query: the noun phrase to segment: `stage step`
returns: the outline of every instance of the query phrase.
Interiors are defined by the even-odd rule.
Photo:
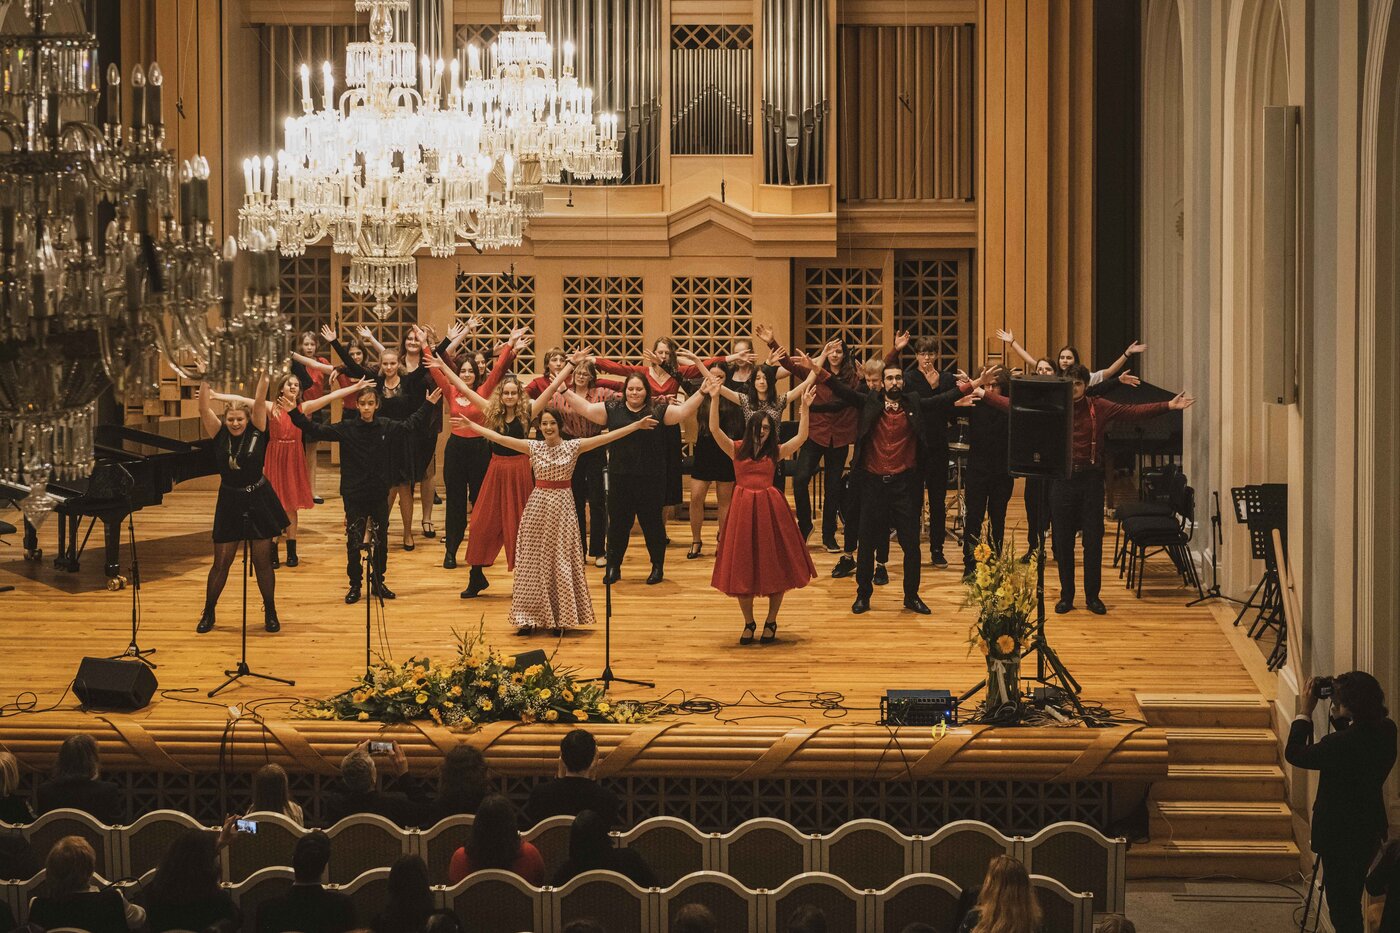
[[[1299,849],[1292,841],[1276,840],[1235,840],[1208,838],[1162,840],[1131,846],[1127,859],[1127,874],[1130,879],[1153,878],[1181,878],[1219,875],[1259,880],[1281,879],[1301,869]]]
[[[1150,838],[1155,841],[1183,838],[1194,839],[1217,837],[1266,841],[1287,841],[1292,839],[1292,811],[1284,801],[1207,800],[1159,800],[1150,803]]]
[[[1211,695],[1137,694],[1136,698],[1148,725],[1158,727],[1235,728],[1268,729],[1272,723],[1269,704],[1259,695]]]
[[[1165,728],[1171,761],[1185,764],[1234,762],[1239,763],[1276,764],[1278,757],[1278,742],[1274,733],[1266,728],[1255,729],[1235,728],[1193,728],[1174,726]]]
[[[1282,770],[1277,765],[1228,763],[1220,764],[1194,763],[1169,763],[1167,779],[1153,784],[1151,798],[1158,801],[1226,800],[1271,801],[1284,799],[1284,782]]]

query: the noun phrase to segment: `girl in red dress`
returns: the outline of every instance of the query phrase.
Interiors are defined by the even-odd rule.
[[[752,644],[756,627],[753,609],[755,596],[767,595],[769,602],[761,643],[770,643],[776,639],[777,615],[787,590],[805,587],[817,574],[788,502],[772,483],[778,462],[796,453],[807,439],[811,406],[816,397],[814,387],[803,392],[798,434],[780,446],[776,421],[765,413],[756,413],[747,419],[743,437],[737,444],[726,435],[721,426],[718,402],[719,385],[711,380],[704,388],[713,397],[710,409],[710,432],[720,448],[734,460],[736,483],[725,527],[720,537],[711,586],[738,599],[745,622],[740,644]]]
[[[302,333],[298,339],[299,352],[293,352],[291,370],[300,381],[303,401],[311,401],[319,398],[330,391],[330,382],[336,370],[326,357],[318,355],[319,346],[315,332],[307,331]],[[315,493],[319,443],[307,440],[304,444],[304,453],[314,504],[321,504],[323,500]],[[315,420],[323,424],[329,422],[329,411],[323,411],[322,415]]]

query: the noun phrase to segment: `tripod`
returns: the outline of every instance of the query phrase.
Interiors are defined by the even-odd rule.
[[[145,656],[155,653],[156,649],[143,649],[139,647],[137,639],[139,624],[139,596],[141,581],[134,526],[134,511],[127,514],[127,525],[129,544],[131,552],[131,631],[129,644],[123,652],[108,659],[118,660],[130,658],[139,661],[153,669],[158,666]]]
[[[613,682],[618,682],[651,689],[655,687],[655,682],[618,677],[613,674],[610,661],[612,606],[612,598],[610,577],[604,576],[605,598],[605,645],[604,668],[599,677],[583,678],[578,682],[601,682],[605,694]],[[605,495],[609,491],[610,483],[609,474],[605,466],[604,475],[604,485]]]
[[[208,692],[207,696],[213,697],[239,680],[244,677],[251,677],[291,686],[295,685],[295,681],[252,671],[247,662],[247,645],[248,623],[247,613],[248,603],[249,551],[249,539],[245,536],[242,542],[242,608],[241,651],[240,658],[235,668],[224,671],[227,679],[219,686]]]
[[[1218,599],[1245,605],[1244,601],[1223,594],[1220,587],[1218,576],[1218,551],[1223,542],[1222,523],[1218,491],[1213,491],[1214,508],[1211,518],[1212,539],[1211,554],[1212,584],[1201,597],[1186,603],[1187,607],[1193,607],[1213,599]]]

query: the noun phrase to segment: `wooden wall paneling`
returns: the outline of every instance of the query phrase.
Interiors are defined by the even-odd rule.
[[[502,11],[500,0],[451,0],[452,10],[451,19],[453,23],[500,23]]]
[[[883,353],[889,323],[886,312],[889,300],[885,288],[884,262],[874,265],[845,265],[838,262],[810,262],[799,265],[800,276],[794,283],[798,298],[795,308],[797,315],[796,326],[801,335],[800,346],[817,349],[832,338],[841,337],[847,341],[849,350],[859,360]]]
[[[1006,48],[1004,93],[1006,105],[1006,118],[1003,124],[1005,159],[1003,165],[1006,186],[1005,219],[1004,314],[1017,334],[1026,331],[1026,317],[1027,153],[1026,121],[1027,103],[1027,0],[1012,0],[1006,4],[1004,43]]]
[[[588,345],[596,355],[614,359],[638,362],[650,334],[646,332],[643,295],[643,277],[639,275],[588,275],[566,274],[562,283],[562,316],[564,345]],[[655,336],[664,336],[664,331],[658,330]]]
[[[1066,156],[1073,164],[1071,194],[1075,252],[1071,263],[1070,274],[1073,285],[1072,303],[1066,315],[1071,329],[1070,338],[1084,345],[1093,346],[1093,309],[1095,297],[1093,287],[1093,139],[1092,98],[1094,77],[1092,6],[1081,3],[1070,3],[1072,11],[1071,60],[1073,67],[1070,85],[1066,90],[1074,118]]]
[[[1005,51],[1001,37],[1005,30],[1005,0],[981,0],[978,67],[979,150],[983,167],[978,184],[979,222],[977,276],[982,296],[978,309],[986,323],[981,330],[986,333],[1007,325],[1004,300],[1005,216],[1006,187],[1003,167],[1005,160],[1004,134],[1006,117],[1005,98],[1002,90],[1005,80]]]
[[[522,372],[535,372],[537,367],[537,358],[549,346],[558,344],[553,338],[542,338],[538,330],[535,303],[535,275],[506,272],[496,273],[455,273],[455,317],[463,322],[474,315],[482,320],[482,326],[475,336],[467,338],[471,349],[480,349],[489,357],[495,345],[506,338],[514,328],[528,327],[536,336],[535,342],[518,355],[515,370]]]
[[[925,26],[975,24],[978,20],[979,10],[978,0],[925,0],[913,4],[905,0],[840,0],[836,5],[837,22],[841,24],[887,26]]]
[[[1041,77],[1049,73],[1050,18],[1048,4],[1032,3],[1026,6],[1026,64],[1024,142],[1024,199],[1026,208],[1025,237],[1023,324],[1017,326],[1041,345],[1045,342],[1042,330],[1048,315],[1050,206],[1049,142],[1050,84]]]
[[[753,278],[747,276],[680,275],[671,278],[671,333],[679,345],[702,357],[721,355],[731,352],[733,341],[741,336],[753,340]]]
[[[687,24],[752,24],[756,22],[752,3],[747,0],[669,0],[670,9],[669,22],[676,25]]]
[[[892,286],[894,294],[893,329],[908,331],[914,338],[935,337],[940,341],[939,354],[940,367],[955,363],[970,372],[983,357],[982,350],[973,347],[966,325],[966,268],[970,263],[970,253],[966,251],[890,252],[893,267]]]
[[[332,291],[332,262],[329,249],[309,250],[301,256],[280,259],[280,310],[292,326],[294,334],[310,331],[317,332],[322,324],[331,324],[333,320]]]

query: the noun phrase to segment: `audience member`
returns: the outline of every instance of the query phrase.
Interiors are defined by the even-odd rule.
[[[713,915],[708,908],[701,904],[688,904],[681,908],[676,914],[670,927],[671,933],[717,933],[717,923]]]
[[[276,764],[267,764],[258,770],[253,779],[252,798],[248,813],[275,813],[286,817],[299,825],[304,825],[304,816],[302,807],[291,799],[288,776],[283,768]]]
[[[813,905],[801,905],[793,912],[786,927],[787,933],[826,933],[827,929],[826,917],[821,909]]]
[[[657,887],[656,877],[639,853],[632,848],[617,848],[602,818],[591,810],[585,810],[576,817],[571,829],[568,858],[555,873],[552,883],[555,887],[561,886],[578,874],[592,870],[608,870],[624,875],[642,888]]]
[[[1096,928],[1095,933],[1136,933],[1136,928],[1132,921],[1121,914],[1113,914],[1105,917]]]
[[[585,918],[586,919],[577,919],[570,922],[563,928],[563,933],[607,933],[601,924],[594,920]]]
[[[425,933],[464,933],[464,929],[459,918],[453,910],[440,909],[433,912],[429,917],[425,925]]]
[[[298,838],[292,857],[294,881],[288,893],[264,902],[257,911],[256,926],[258,933],[343,933],[356,928],[355,910],[350,897],[342,892],[326,890],[320,882],[329,860],[331,849],[330,837],[318,830]]]
[[[504,869],[515,873],[532,885],[539,886],[544,884],[544,865],[542,857],[534,845],[521,839],[515,809],[506,797],[494,794],[484,799],[474,819],[466,846],[455,851],[450,861],[448,883],[454,884],[473,872],[485,869]]]
[[[439,773],[437,793],[432,802],[424,827],[429,828],[447,817],[475,813],[485,796],[491,792],[486,762],[480,751],[470,745],[460,744],[446,754]]]
[[[62,837],[50,850],[45,863],[46,877],[43,894],[31,899],[28,915],[30,924],[43,929],[74,928],[96,933],[125,933],[142,928],[147,916],[141,907],[128,903],[117,888],[98,888],[94,883],[96,857],[92,846],[81,836]]]
[[[16,929],[18,925],[14,916],[13,912],[8,904],[0,902],[0,930],[12,930]]]
[[[169,930],[206,931],[212,928],[231,931],[239,929],[240,913],[229,892],[220,886],[219,850],[226,846],[234,831],[232,816],[218,833],[202,829],[187,829],[177,836],[165,853],[152,881],[143,894],[150,933],[162,933]]]
[[[425,933],[430,917],[434,912],[433,899],[427,867],[421,857],[405,855],[397,859],[391,869],[388,881],[388,895],[382,912],[374,918],[370,928],[374,933]]]
[[[9,751],[0,749],[0,822],[12,824],[26,824],[33,821],[34,815],[28,801],[20,792],[20,777],[18,761]]]
[[[600,785],[594,778],[597,750],[596,741],[590,732],[575,728],[565,735],[560,744],[560,761],[556,779],[538,784],[532,790],[526,805],[526,815],[533,824],[555,815],[576,815],[584,810],[591,810],[599,815],[610,829],[616,826],[621,809],[615,795]]]
[[[119,788],[113,783],[99,780],[100,766],[97,742],[88,734],[77,734],[66,739],[61,745],[52,779],[38,787],[38,808],[41,813],[63,808],[77,809],[88,813],[102,823],[116,825],[125,823],[125,812]]]
[[[964,917],[958,933],[1042,933],[1041,912],[1024,865],[1019,860],[1002,854],[992,860],[984,877],[975,907]]]
[[[407,776],[407,761],[402,749],[395,743],[388,760],[402,790],[384,790],[380,788],[378,768],[368,749],[369,743],[364,741],[341,760],[340,788],[327,796],[324,809],[325,819],[332,825],[345,817],[360,813],[378,814],[404,827],[419,826],[426,811],[426,801],[418,784]]]

